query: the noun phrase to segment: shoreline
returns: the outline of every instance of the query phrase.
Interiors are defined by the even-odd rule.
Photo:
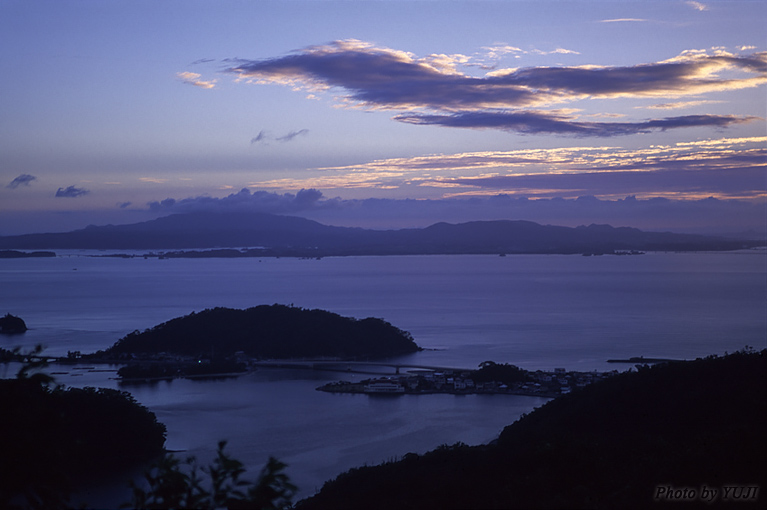
[[[447,389],[443,390],[439,389],[421,390],[414,391],[406,389],[401,392],[383,392],[347,389],[338,389],[332,388],[333,383],[329,383],[317,388],[315,390],[330,393],[361,394],[379,397],[413,395],[422,395],[449,394],[458,396],[471,395],[511,395],[537,397],[553,399],[561,395],[557,393],[513,390],[451,390]]]

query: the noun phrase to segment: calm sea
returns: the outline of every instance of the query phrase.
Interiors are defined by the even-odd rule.
[[[409,332],[426,351],[400,358],[414,363],[473,368],[485,360],[511,363],[528,369],[611,370],[629,367],[605,363],[607,359],[639,356],[687,359],[741,349],[746,345],[767,348],[767,251],[723,253],[650,253],[638,256],[423,256],[327,258],[320,260],[282,259],[142,259],[90,258],[72,251],[52,259],[7,259],[0,261],[0,314],[20,315],[31,329],[24,336],[0,337],[0,347],[45,345],[50,355],[63,355],[70,350],[88,352],[107,347],[132,330],[147,328],[181,315],[216,306],[240,308],[276,303],[324,309],[355,318],[380,317]],[[254,477],[270,454],[289,464],[288,473],[307,496],[328,479],[353,466],[378,463],[411,452],[423,452],[442,444],[488,442],[520,415],[546,402],[533,397],[432,395],[387,398],[319,393],[314,388],[330,380],[365,378],[349,374],[264,370],[235,379],[205,382],[182,380],[125,388],[168,426],[167,448],[209,459],[219,439],[229,439],[230,451],[245,462]],[[118,387],[112,373],[57,367],[60,384]],[[103,504],[113,491],[92,491],[83,496],[92,504]]]

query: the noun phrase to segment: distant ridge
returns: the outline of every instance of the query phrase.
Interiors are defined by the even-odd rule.
[[[91,226],[70,232],[33,234],[0,237],[0,249],[186,250],[237,247],[263,247],[262,256],[331,256],[356,255],[437,254],[576,253],[600,254],[629,250],[669,251],[731,250],[765,245],[765,241],[745,240],[686,234],[646,232],[633,228],[594,224],[575,228],[546,225],[517,220],[476,221],[458,224],[438,223],[421,229],[381,230],[329,226],[304,218],[263,213],[220,213],[199,212],[172,215],[146,222],[124,225]]]

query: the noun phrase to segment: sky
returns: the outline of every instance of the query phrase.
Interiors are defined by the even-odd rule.
[[[0,235],[71,230],[91,225],[132,223],[170,214],[201,210],[253,210],[310,217],[326,224],[386,228],[425,226],[440,221],[519,219],[571,226],[601,223],[655,230],[712,233],[767,232],[767,2],[757,1],[404,1],[141,1],[0,0]]]

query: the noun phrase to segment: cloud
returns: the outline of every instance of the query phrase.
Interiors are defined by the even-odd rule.
[[[321,191],[314,189],[301,189],[296,195],[293,201],[296,205],[302,206],[306,206],[311,205],[317,203],[321,199],[323,195]]]
[[[501,177],[496,182],[511,186],[512,182],[537,182],[541,185],[535,189],[523,186],[519,188],[492,188],[508,193],[550,197],[577,194],[577,186],[554,185],[560,177],[565,184],[572,174],[643,171],[648,173],[658,171],[684,171],[688,179],[695,181],[698,171],[722,171],[721,189],[709,189],[708,194],[718,197],[734,196],[745,197],[767,196],[767,185],[755,186],[753,180],[735,179],[736,176],[755,176],[767,168],[767,137],[723,138],[637,148],[623,148],[614,146],[592,147],[566,147],[547,149],[527,149],[441,154],[404,158],[383,159],[350,166],[318,168],[319,173],[303,179],[281,179],[252,183],[253,188],[290,189],[308,188],[350,190],[354,189],[377,190],[407,189],[410,195],[433,196],[438,193],[445,196],[463,193],[477,194],[480,189],[491,189],[486,178]],[[656,187],[646,194],[656,196],[674,192],[681,199],[682,191],[665,189],[668,179],[659,179]],[[639,193],[635,190],[611,191],[605,188],[591,190],[589,194],[613,196],[617,193]],[[688,199],[694,199],[701,191],[690,188]],[[519,176],[532,176],[529,181]]]
[[[285,142],[292,141],[295,137],[304,135],[308,134],[309,130],[307,129],[302,129],[300,130],[291,132],[281,137],[276,138],[277,141]]]
[[[120,209],[124,209],[127,208],[132,205],[132,202],[123,202],[117,204]]]
[[[82,188],[78,188],[74,186],[69,186],[66,188],[58,188],[55,194],[55,197],[59,197],[72,198],[82,196],[90,193],[90,191],[86,189]]]
[[[578,55],[581,53],[576,51],[563,48],[556,48],[556,49],[548,53],[553,54],[573,54]]]
[[[257,136],[251,139],[250,144],[268,144],[268,140],[272,139],[279,142],[289,142],[299,136],[303,136],[309,133],[309,129],[301,129],[296,131],[292,131],[282,136],[276,137],[271,136],[268,131],[261,130]]]
[[[267,135],[266,131],[262,130],[261,130],[257,136],[251,139],[251,144],[254,144],[262,142],[266,140]]]
[[[30,186],[31,182],[37,180],[37,177],[27,174],[21,174],[12,180],[6,187],[11,189],[15,189],[22,185],[25,186]]]
[[[618,18],[616,19],[609,19],[601,20],[598,22],[603,23],[607,23],[628,22],[645,22],[650,21],[646,19],[634,18]]]
[[[706,5],[696,1],[686,1],[685,3],[690,6],[696,10],[701,11],[706,11],[709,9]]]
[[[578,121],[571,117],[545,112],[526,111],[518,112],[496,111],[484,111],[482,112],[468,112],[449,115],[423,115],[415,114],[394,116],[395,120],[411,124],[482,129],[497,129],[528,134],[539,134],[544,133],[562,135],[572,135],[580,137],[607,137],[661,131],[678,128],[708,126],[721,127],[756,120],[756,117],[742,117],[715,115],[693,115],[650,120],[641,122],[590,122]]]
[[[402,112],[394,119],[417,124],[436,124],[459,127],[491,127],[511,131],[572,134],[576,132],[581,136],[608,136],[612,128],[619,134],[697,125],[729,125],[740,120],[728,117],[701,116],[697,119],[669,118],[637,123],[633,126],[599,125],[563,126],[562,122],[571,123],[572,119],[560,119],[555,114],[531,110],[569,102],[599,99],[665,97],[673,98],[754,87],[767,83],[767,53],[739,56],[716,50],[712,56],[703,51],[688,51],[665,61],[629,66],[591,66],[534,67],[495,70],[479,77],[459,72],[457,65],[471,65],[467,56],[432,55],[420,58],[408,52],[378,47],[362,41],[346,40],[303,49],[287,56],[261,60],[240,60],[225,72],[237,75],[238,79],[258,84],[276,83],[317,92],[331,90],[341,91],[340,101],[343,106],[371,110],[396,110]],[[494,55],[515,52],[519,48],[504,46],[486,47]],[[561,48],[548,53],[575,53]],[[551,128],[537,129],[540,124],[548,124]]]
[[[498,59],[508,54],[514,54],[527,53],[527,52],[518,47],[513,46],[505,44],[497,44],[493,46],[482,47],[487,53],[488,58],[494,59]]]
[[[669,103],[665,103],[646,106],[638,106],[634,108],[641,109],[645,108],[648,109],[658,109],[662,110],[675,109],[681,109],[693,107],[702,105],[711,104],[715,104],[722,103],[722,101],[708,100],[700,100],[696,101],[689,101]]]
[[[140,177],[138,180],[142,182],[152,183],[157,184],[163,184],[169,181],[170,180],[166,178],[144,177]]]
[[[510,54],[517,58],[524,54],[543,55],[560,54],[577,55],[581,54],[577,51],[561,48],[557,48],[551,51],[547,51],[536,49],[524,50],[518,47],[502,43],[497,43],[493,46],[486,46],[481,48],[485,52],[484,56],[471,57],[460,55],[461,59],[456,59],[455,64],[460,64],[469,67],[478,67],[491,70],[495,69],[495,65],[488,64],[486,60],[496,61]],[[453,70],[457,72],[454,65]]]
[[[206,89],[210,89],[215,87],[217,80],[206,81],[200,80],[201,76],[200,74],[191,72],[178,72],[176,75],[182,82],[198,87]]]
[[[561,54],[570,54],[579,55],[580,53],[576,51],[562,48],[557,48],[551,51],[536,50],[532,50],[529,52],[540,55]]]
[[[667,195],[682,194],[686,197],[707,197],[713,195],[734,196],[738,198],[753,198],[767,195],[764,185],[764,176],[767,165],[721,171],[719,168],[700,168],[693,171],[684,169],[656,170],[626,170],[563,174],[511,175],[469,179],[455,179],[454,183],[498,190],[514,190],[519,193],[527,191],[547,190],[549,194],[555,189],[561,196],[584,195],[610,196],[631,194],[648,195]],[[744,196],[744,190],[748,195]]]
[[[154,212],[179,213],[198,211],[231,211],[254,212],[266,212],[276,214],[289,214],[320,207],[333,207],[333,201],[324,201],[320,204],[323,194],[315,189],[302,189],[295,194],[288,193],[280,194],[261,191],[251,193],[246,187],[238,192],[222,198],[203,196],[185,198],[180,200],[169,198],[159,202],[155,201],[147,204],[150,210]]]

